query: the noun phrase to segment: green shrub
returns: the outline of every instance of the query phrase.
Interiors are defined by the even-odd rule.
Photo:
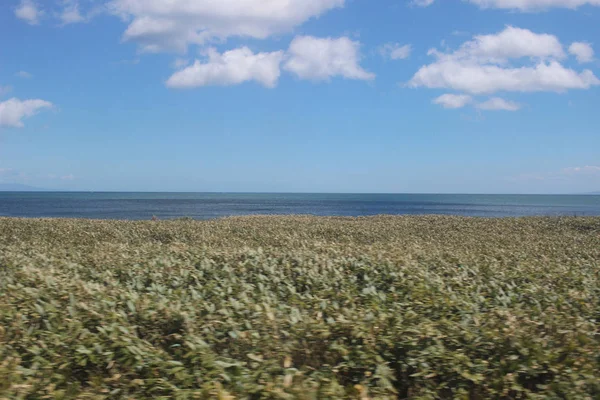
[[[401,398],[430,399],[600,399],[600,330],[600,218],[547,218],[487,219],[448,217],[325,218],[295,216],[287,217],[244,217],[207,221],[113,221],[0,219],[0,397],[29,399],[106,398],[384,399]]]

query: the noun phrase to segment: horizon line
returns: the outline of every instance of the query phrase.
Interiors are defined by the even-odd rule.
[[[301,191],[159,191],[144,190],[138,191],[100,190],[67,190],[36,188],[32,188],[32,190],[0,190],[0,193],[98,193],[113,194],[117,193],[140,194],[257,194],[272,195],[295,194],[318,195],[484,195],[497,196],[501,195],[512,196],[573,196],[600,195],[600,192],[568,193],[503,193],[481,192],[323,192]]]

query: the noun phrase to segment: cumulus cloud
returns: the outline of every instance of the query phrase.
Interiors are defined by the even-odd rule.
[[[569,48],[569,52],[574,55],[579,63],[587,63],[593,61],[594,57],[594,51],[590,43],[583,42],[573,42]]]
[[[190,44],[205,44],[208,40],[223,39],[236,36],[263,39],[275,34],[288,32],[310,19],[321,15],[330,10],[344,6],[345,0],[218,0],[169,0],[110,0],[109,10],[130,22],[123,36],[123,40],[137,42],[143,51],[153,52],[166,51],[185,51]]]
[[[20,0],[19,4],[14,10],[17,17],[32,25],[38,25],[43,17],[48,20],[52,18],[58,21],[62,25],[87,22],[99,14],[106,14],[109,9],[108,5],[112,0]],[[85,6],[82,13],[82,4]],[[43,4],[44,9],[40,8]]]
[[[249,81],[255,81],[266,87],[272,88],[276,86],[280,75],[280,65],[283,59],[283,52],[279,51],[267,53],[254,53],[246,46],[219,54],[215,49],[208,49],[208,60],[204,62],[196,60],[194,64],[174,73],[167,81],[166,85],[171,88],[192,88],[210,85],[218,85],[225,86],[238,84]]]
[[[249,81],[255,81],[270,89],[277,85],[281,73],[280,64],[284,63],[283,68],[302,79],[317,80],[326,80],[338,76],[350,79],[367,80],[374,79],[375,75],[366,71],[359,65],[360,57],[359,52],[360,44],[345,37],[335,39],[329,38],[318,38],[307,36],[300,36],[293,40],[287,52],[279,51],[254,54],[247,46],[221,53],[212,48],[208,50],[208,59],[204,61],[197,60],[191,65],[187,66],[187,59],[176,59],[173,65],[176,69],[180,69],[167,80],[166,85],[171,88],[192,88],[210,85],[234,85]]]
[[[451,53],[444,53],[440,52],[435,49],[430,50],[429,54],[437,57],[442,60],[447,60],[468,61],[480,63],[505,63],[510,59],[516,59],[525,57],[541,59],[546,59],[550,58],[561,59],[565,57],[565,55],[562,45],[556,36],[548,34],[538,34],[526,29],[523,29],[511,26],[507,26],[504,30],[496,34],[480,35],[476,35],[473,40],[468,41],[461,45],[459,49]]]
[[[19,128],[24,126],[22,120],[37,114],[41,109],[50,108],[53,106],[50,102],[38,99],[24,100],[22,101],[16,98],[12,98],[8,100],[0,103],[0,127],[15,127]]]
[[[513,111],[517,111],[521,108],[520,104],[497,97],[494,97],[476,105],[477,108],[483,110],[496,110]]]
[[[43,13],[38,7],[37,3],[32,0],[21,0],[19,4],[15,10],[15,15],[29,24],[33,25],[37,25]]]
[[[284,65],[284,69],[296,75],[301,79],[316,80],[326,80],[338,76],[348,79],[365,80],[371,80],[375,78],[375,74],[366,71],[359,65],[360,57],[360,43],[346,37],[336,38],[318,38],[310,36],[299,36],[294,39],[290,45],[288,52],[288,57]]]
[[[403,45],[396,43],[389,43],[380,47],[379,50],[380,54],[385,57],[394,60],[405,59],[410,56],[412,50],[412,46],[408,44]]]
[[[472,101],[472,97],[468,95],[445,94],[436,98],[432,101],[434,104],[438,104],[445,108],[450,109],[455,109],[464,107]]]
[[[410,87],[419,87],[451,89],[472,94],[488,94],[502,91],[533,92],[545,91],[562,92],[571,89],[588,89],[595,85],[600,85],[600,81],[589,69],[579,72],[565,67],[558,61],[566,56],[561,44],[553,35],[537,34],[525,29],[510,27],[495,35],[480,35],[462,45],[457,51],[444,53],[434,49],[428,52],[437,60],[420,68],[409,82]],[[510,61],[523,61],[525,65],[513,66]]]
[[[569,89],[588,89],[593,86],[600,85],[600,81],[589,69],[579,73],[571,69],[566,68],[556,61],[547,63],[543,62],[531,67],[507,68],[491,65],[468,64],[452,61],[441,61],[422,67],[415,75],[409,83],[412,87],[445,88],[463,91],[475,94],[487,94],[501,91],[532,92],[546,91],[563,92]]]
[[[73,0],[67,0],[63,9],[60,13],[59,17],[63,25],[78,23],[84,22],[88,19],[81,14],[78,1]]]
[[[564,8],[575,9],[585,5],[600,6],[600,0],[467,0],[470,2],[482,8],[487,8],[510,9],[522,11],[535,11],[544,10],[552,8]]]

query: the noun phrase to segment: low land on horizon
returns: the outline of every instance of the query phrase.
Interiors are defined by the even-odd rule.
[[[387,216],[354,218],[294,216],[259,216],[200,221],[119,221],[0,218],[0,398],[132,398],[405,399],[517,399],[522,398],[591,399],[600,397],[600,339],[598,332],[600,281],[600,217],[471,218],[438,216]]]

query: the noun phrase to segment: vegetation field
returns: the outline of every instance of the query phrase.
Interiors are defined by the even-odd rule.
[[[230,218],[211,221],[113,221],[0,219],[0,398],[43,399],[141,399],[145,398],[214,399],[600,399],[600,218],[543,218],[491,219],[444,217],[327,218],[292,216]]]

